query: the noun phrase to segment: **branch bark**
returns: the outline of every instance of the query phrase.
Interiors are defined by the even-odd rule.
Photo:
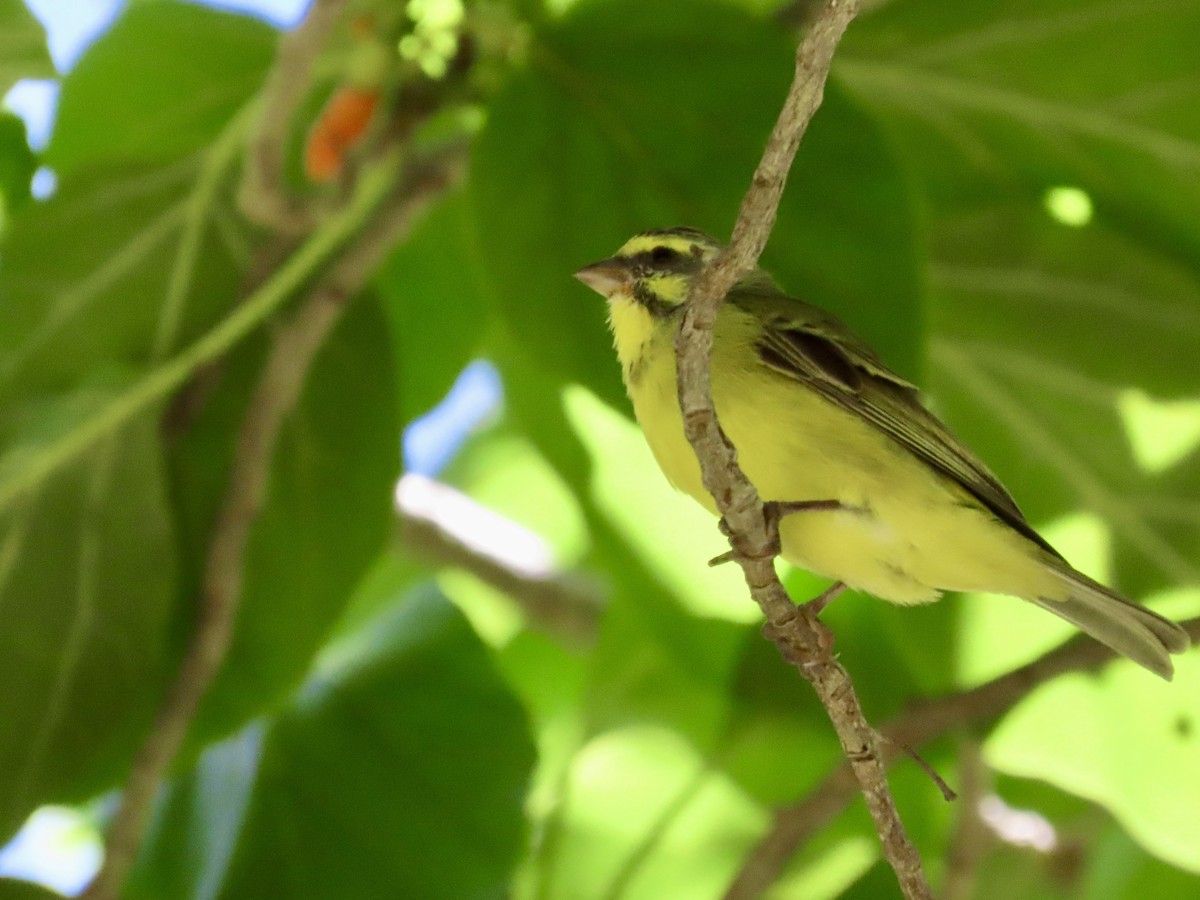
[[[139,853],[154,798],[183,742],[198,705],[220,669],[229,648],[241,594],[246,548],[250,530],[263,504],[276,442],[283,422],[296,403],[313,360],[345,308],[387,252],[409,229],[415,217],[458,178],[465,164],[465,147],[457,146],[421,163],[414,162],[390,199],[335,262],[293,314],[273,335],[272,347],[242,422],[225,499],[218,513],[203,575],[197,622],[179,672],[161,706],[154,725],[138,753],[122,793],[121,804],[106,837],[105,864],[84,895],[89,900],[115,900]]]
[[[238,190],[238,206],[249,220],[284,234],[302,233],[313,225],[311,211],[287,191],[284,177],[286,148],[292,129],[292,119],[310,87],[313,65],[327,38],[347,6],[347,0],[315,0],[304,19],[294,30],[281,36],[275,60],[260,97],[261,111],[247,148],[245,166]]]
[[[1093,670],[1116,658],[1114,651],[1084,635],[1080,635],[1036,660],[974,688],[919,704],[881,728],[887,749],[883,763],[888,766],[902,755],[901,745],[918,748],[955,729],[989,723],[1001,717],[1041,685],[1068,672]],[[725,895],[725,900],[749,900],[759,896],[779,878],[788,862],[805,843],[825,828],[853,800],[856,784],[850,766],[843,765],[834,770],[804,798],[776,813],[773,826],[746,860]],[[1194,642],[1200,642],[1200,616],[1180,623]]]
[[[766,633],[814,687],[831,720],[872,817],[886,856],[907,898],[932,897],[917,851],[906,833],[887,784],[879,738],[865,718],[847,672],[832,655],[833,635],[809,608],[796,608],[773,570],[777,549],[777,520],[765,513],[761,498],[737,465],[736,452],[719,426],[712,402],[710,364],[713,325],[723,296],[755,266],[772,229],[785,182],[801,138],[819,106],[835,48],[858,9],[858,0],[827,0],[797,51],[795,74],[789,93],[739,212],[729,246],[697,280],[676,340],[679,398],[685,432],[697,454],[705,484],[721,511],[736,561],[742,566],[750,592],[767,617]]]
[[[984,760],[981,746],[975,739],[961,741],[958,754],[962,801],[958,806],[955,827],[946,856],[945,873],[940,889],[940,900],[969,900],[974,896],[979,869],[996,843],[995,835],[981,816],[981,804],[985,796],[992,793],[991,777]]]
[[[588,647],[594,644],[604,600],[600,586],[575,574],[559,572],[533,573],[520,571],[456,533],[452,523],[448,523],[423,506],[406,499],[402,490],[398,490],[395,507],[398,522],[397,539],[398,549],[425,563],[457,567],[507,595],[521,608],[533,626],[575,647]],[[425,490],[450,491],[454,489],[428,481]],[[401,481],[401,488],[417,476],[405,475]],[[441,499],[441,510],[451,505]]]

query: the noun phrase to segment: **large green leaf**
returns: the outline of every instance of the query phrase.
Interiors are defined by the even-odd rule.
[[[0,878],[0,900],[58,900],[61,895],[42,886],[26,881],[4,878]]]
[[[201,149],[257,88],[269,64],[276,32],[260,21],[187,3],[166,2],[134,5],[84,55],[64,80],[55,132],[46,154],[46,162],[62,174],[97,165],[162,164]]]
[[[996,3],[889,3],[850,29],[839,56],[835,71],[866,99],[912,126],[905,138],[934,198],[940,201],[978,196],[981,190],[1022,189],[1036,193],[1049,184],[1081,185],[1115,215],[1196,259],[1200,249],[1193,213],[1200,201],[1200,84],[1195,77],[1192,50],[1200,25],[1200,6],[1164,0],[1135,3],[1104,3],[1094,0],[1009,1]]]
[[[12,221],[0,268],[0,404],[24,396],[66,389],[95,369],[109,364],[141,365],[151,357],[175,267],[182,265],[176,239],[184,222],[189,178],[196,174],[192,167],[154,170],[105,170],[64,178],[54,199],[26,206]],[[237,294],[240,258],[205,219],[200,221],[198,252],[180,273],[188,286],[177,335],[192,337],[232,304]]]
[[[294,705],[268,727],[246,823],[220,896],[233,898],[280,895],[297,898],[360,898],[390,896],[449,898],[501,896],[523,842],[522,799],[534,756],[523,712],[495,671],[483,648],[458,612],[434,591],[416,596],[377,623],[356,648],[331,649]]]
[[[240,836],[251,794],[255,784],[266,724],[259,720],[225,740],[206,747],[192,768],[164,785],[157,796],[151,820],[135,866],[123,888],[121,896],[130,900],[155,900],[169,896],[177,900],[211,898],[219,888]]]
[[[0,238],[5,233],[9,218],[16,209],[28,201],[31,195],[31,179],[36,167],[36,161],[27,141],[25,125],[19,117],[5,110],[0,110]]]
[[[92,457],[62,472],[35,493],[24,496],[0,521],[0,607],[5,625],[0,631],[0,834],[9,834],[35,806],[53,800],[81,800],[112,783],[122,772],[152,716],[169,659],[168,623],[176,580],[170,516],[163,488],[159,443],[153,416],[144,416],[97,447]],[[11,454],[36,453],[41,438],[65,427],[112,393],[99,385],[50,402],[35,403],[3,436]]]
[[[23,78],[48,78],[54,76],[55,70],[49,54],[43,29],[21,0],[0,0],[0,97],[7,93],[14,83]]]
[[[408,238],[391,253],[374,280],[387,316],[396,355],[402,419],[407,422],[429,410],[440,401],[465,366],[480,353],[486,324],[486,307],[479,293],[478,261],[470,246],[466,202],[461,190],[439,204]]]
[[[392,491],[399,468],[399,423],[396,417],[392,360],[386,328],[377,304],[366,298],[353,305],[316,358],[297,408],[287,418],[275,451],[265,507],[253,526],[248,549],[241,607],[233,643],[223,672],[204,702],[196,731],[205,740],[238,726],[275,702],[302,677],[368,564],[376,557],[390,529]],[[250,388],[258,377],[261,346],[246,346],[232,356],[212,396],[171,453],[173,489],[180,514],[187,591],[196,592],[217,506],[223,500],[230,459]],[[180,626],[191,627],[190,615]]]
[[[229,15],[170,3],[136,7],[93,46],[64,82],[62,106],[49,157],[59,171],[60,184],[52,200],[27,207],[11,220],[0,269],[0,404],[8,397],[67,388],[94,367],[113,362],[138,365],[171,351],[209,326],[235,299],[248,247],[218,190],[240,144],[242,122],[229,120],[255,89],[251,75],[264,73],[271,32],[259,23]],[[196,106],[197,84],[162,72],[154,76],[137,68],[149,59],[203,80],[205,104]],[[149,124],[167,112],[172,117],[161,146]],[[179,160],[179,155],[215,141],[208,158]],[[240,76],[227,80],[227,56],[240,58]],[[124,130],[131,132],[118,147],[108,142]]]
[[[1078,675],[1062,678],[1036,692],[1004,722],[987,743],[987,759],[1001,770],[1018,775],[1041,778],[1107,806],[1132,836],[1158,857],[1194,873],[1200,873],[1200,826],[1195,813],[1200,800],[1200,774],[1193,763],[1200,743],[1200,702],[1196,700],[1200,674],[1200,661],[1194,653],[1178,660],[1175,684],[1163,685],[1129,663],[1115,665],[1098,676]]]

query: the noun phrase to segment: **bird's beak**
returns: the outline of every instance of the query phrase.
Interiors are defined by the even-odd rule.
[[[573,276],[604,297],[609,298],[628,287],[629,281],[629,269],[625,262],[616,258],[610,258],[587,265],[575,272]]]

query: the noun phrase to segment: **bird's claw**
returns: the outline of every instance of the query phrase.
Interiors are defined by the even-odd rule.
[[[731,549],[710,559],[708,565],[713,567],[733,561],[739,557],[755,560],[773,558],[781,553],[781,541],[779,533],[779,522],[786,516],[805,511],[832,510],[844,508],[842,503],[832,499],[791,501],[767,501],[763,503],[763,509],[767,532],[767,541],[765,545],[752,548],[737,545],[744,542],[739,534],[735,533],[724,516],[720,518],[718,526],[721,531],[731,543]]]

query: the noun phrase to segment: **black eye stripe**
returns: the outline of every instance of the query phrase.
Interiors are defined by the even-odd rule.
[[[628,258],[630,263],[638,270],[644,273],[659,271],[680,272],[693,270],[700,259],[699,255],[693,256],[686,255],[671,247],[660,245],[635,254]]]

